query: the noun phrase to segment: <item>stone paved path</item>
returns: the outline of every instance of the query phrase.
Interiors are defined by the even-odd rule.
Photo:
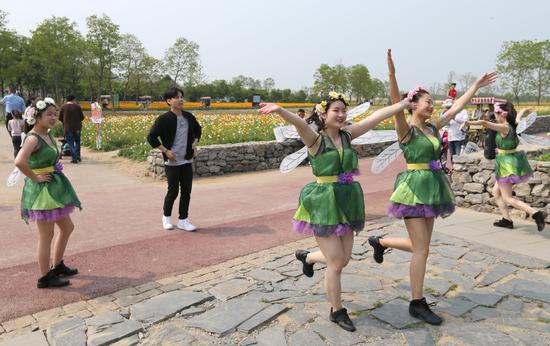
[[[408,264],[410,254],[394,251],[386,255],[384,263],[380,266],[373,261],[367,237],[374,234],[401,235],[405,232],[402,225],[387,219],[380,219],[367,225],[356,239],[352,260],[343,275],[343,295],[345,303],[358,330],[354,333],[345,332],[327,320],[329,307],[322,288],[323,268],[317,264],[314,278],[304,278],[292,253],[299,248],[314,248],[315,242],[310,238],[279,246],[191,272],[128,288],[109,295],[67,305],[5,322],[0,327],[0,345],[158,345],[163,344],[186,345],[458,345],[550,345],[550,262],[493,248],[440,233],[434,233],[425,286],[425,294],[429,302],[438,302],[434,309],[446,319],[441,327],[430,326],[410,317],[407,312],[409,295]]]

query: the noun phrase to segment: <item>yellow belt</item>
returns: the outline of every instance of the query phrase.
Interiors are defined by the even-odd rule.
[[[407,164],[407,169],[410,170],[426,170],[430,169],[429,164],[430,163],[409,163],[411,164]]]
[[[498,149],[498,153],[501,154],[511,154],[516,152],[516,149],[505,150],[503,149]]]
[[[320,176],[316,178],[316,182],[319,183],[334,183],[338,181],[338,176]]]
[[[39,174],[45,174],[52,173],[55,171],[55,167],[54,166],[50,166],[48,167],[33,169],[32,170],[33,173],[38,175]]]

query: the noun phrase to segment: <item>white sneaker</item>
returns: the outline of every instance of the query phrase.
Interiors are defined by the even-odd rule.
[[[174,227],[171,221],[171,217],[169,216],[163,216],[162,220],[163,228],[166,230],[173,230],[174,228]]]
[[[186,231],[191,232],[195,232],[197,228],[197,227],[190,223],[188,219],[179,219],[177,224],[177,228]]]

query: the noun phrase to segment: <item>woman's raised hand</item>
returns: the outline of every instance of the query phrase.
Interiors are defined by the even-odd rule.
[[[391,49],[388,49],[387,54],[387,59],[388,71],[390,75],[395,75],[395,68],[394,63],[392,57]]]
[[[275,113],[281,110],[282,108],[278,105],[274,103],[260,103],[260,107],[261,107],[258,111],[259,113],[264,114]]]
[[[497,76],[498,77],[496,72],[491,72],[489,73],[485,73],[477,79],[475,83],[478,89],[484,87],[493,83],[497,80]]]

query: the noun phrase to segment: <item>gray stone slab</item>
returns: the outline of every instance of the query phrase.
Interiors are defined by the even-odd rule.
[[[323,302],[327,301],[327,299],[326,295],[322,294],[315,294],[313,295],[307,295],[297,296],[279,300],[278,302],[281,303],[306,303],[319,302]]]
[[[268,323],[274,319],[283,312],[287,310],[287,307],[280,304],[274,304],[269,306],[243,323],[239,325],[238,330],[248,333]]]
[[[454,285],[456,284],[459,287],[464,290],[471,290],[474,286],[475,284],[473,278],[461,275],[456,272],[447,271],[439,274],[438,277],[443,278],[449,281]]]
[[[362,244],[354,244],[352,250],[352,254],[357,255],[362,255],[368,252],[369,248],[366,246]]]
[[[479,287],[482,287],[490,285],[517,271],[519,267],[509,264],[497,264],[494,268],[484,275],[478,284]]]
[[[414,318],[409,315],[408,310],[408,302],[404,301],[400,299],[396,299],[388,303],[385,303],[383,306],[373,310],[370,314],[376,318],[391,325],[396,328],[400,329],[419,323],[419,320]]]
[[[482,267],[478,265],[469,263],[460,263],[456,266],[456,270],[470,277],[475,278],[482,272]]]
[[[550,323],[543,322],[536,320],[530,320],[518,315],[512,317],[499,317],[488,320],[486,320],[492,324],[510,326],[516,328],[520,328],[530,332],[536,331],[550,334]]]
[[[86,345],[86,332],[87,328],[84,320],[78,317],[62,321],[54,324],[49,327],[46,334],[51,344],[57,346],[67,346]]]
[[[117,341],[129,336],[137,333],[144,330],[140,322],[129,320],[125,320],[125,321],[115,324],[110,327],[105,329],[98,333],[92,334],[88,333],[88,346],[98,346],[109,345]]]
[[[498,304],[497,309],[502,313],[500,314],[513,315],[520,315],[522,311],[524,303],[519,299],[509,296],[509,297],[505,299],[500,303]]]
[[[296,309],[294,308],[286,312],[286,315],[299,326],[301,326],[307,323],[312,321],[314,318],[314,316],[305,312],[302,310]]]
[[[233,331],[242,323],[258,313],[268,306],[268,304],[241,299],[233,299],[218,306],[200,315],[191,318],[186,321],[186,326],[199,328],[209,332],[223,336]]]
[[[359,292],[376,291],[382,289],[382,285],[381,280],[369,278],[369,277],[365,275],[349,274],[344,274],[341,278],[342,292],[352,292],[350,293]]]
[[[446,313],[455,317],[459,317],[463,315],[467,312],[471,310],[479,304],[465,300],[452,298],[450,299],[446,299],[439,301],[437,305],[432,310],[440,311]]]
[[[395,265],[390,265],[376,266],[371,269],[371,272],[376,274],[388,280],[397,280],[402,279],[409,276],[409,264],[397,264]]]
[[[483,306],[478,306],[471,311],[469,315],[471,321],[475,322],[491,318],[495,318],[499,316],[499,314],[498,310],[494,308],[490,308]]]
[[[199,314],[205,311],[205,309],[198,307],[193,306],[188,308],[187,308],[178,313],[177,316],[183,317],[183,318]]]
[[[32,333],[16,337],[12,339],[7,340],[0,342],[0,346],[31,346],[29,345],[36,346],[49,346],[48,342],[42,331],[32,332]]]
[[[485,254],[475,251],[470,251],[463,256],[462,259],[472,262],[478,262],[483,260],[486,256]]]
[[[499,331],[495,328],[487,326],[482,326],[476,323],[472,323],[468,324],[458,325],[455,324],[443,325],[440,329],[442,336],[451,336],[469,345],[488,345],[511,346],[516,346],[515,341],[509,336]]]
[[[436,251],[441,255],[445,257],[457,260],[464,256],[469,250],[468,248],[450,245],[440,245],[435,247]]]
[[[384,263],[388,262],[389,263],[400,264],[405,263],[409,263],[411,259],[412,255],[411,253],[403,251],[396,250],[392,250],[392,251],[384,255]]]
[[[237,297],[251,291],[252,283],[245,279],[233,279],[219,284],[211,288],[209,292],[218,299],[224,301]]]
[[[100,332],[105,329],[106,329],[115,324],[125,321],[125,320],[119,313],[115,312],[106,312],[108,313],[103,313],[87,319],[85,321],[89,332],[93,333]]]
[[[401,331],[406,341],[408,346],[435,346],[435,341],[427,329],[412,329],[408,330]]]
[[[301,269],[293,269],[291,270],[281,271],[281,274],[288,277],[296,278],[303,274],[303,273]]]
[[[110,345],[111,346],[134,346],[139,344],[140,340],[139,335],[134,334],[134,335],[124,338]]]
[[[326,345],[326,343],[322,340],[320,336],[314,332],[309,330],[300,330],[290,336],[289,346],[314,346],[312,345],[319,346]]]
[[[258,281],[274,282],[278,282],[283,280],[287,278],[277,272],[272,270],[259,269],[255,269],[245,274],[248,276]]]
[[[353,303],[354,302],[362,307],[355,311],[360,311],[367,310],[375,308],[379,304],[388,302],[396,298],[401,296],[401,292],[392,287],[388,287],[381,291],[362,293],[361,292],[354,295]],[[408,298],[409,293],[405,294]]]
[[[294,284],[296,287],[302,290],[307,290],[311,288],[320,282],[324,279],[324,275],[321,274],[323,273],[315,272],[315,274],[313,277],[309,278],[305,276],[300,277]]]
[[[328,343],[336,345],[347,346],[354,345],[362,341],[360,333],[351,333],[346,331],[341,328],[336,324],[323,319],[318,319],[310,326],[314,331],[321,336],[323,340],[328,341]],[[352,322],[354,319],[352,316]]]
[[[456,260],[452,259],[440,255],[436,255],[434,256],[430,256],[428,259],[428,265],[430,266],[434,266],[438,268],[448,270],[452,269],[456,266],[458,262]]]
[[[152,332],[147,336],[146,341],[142,344],[145,346],[168,345],[190,345],[197,339],[188,333],[184,330],[172,324],[163,324],[162,327]]]
[[[213,298],[213,296],[207,293],[184,290],[176,290],[153,297],[137,304],[131,306],[131,319],[150,324],[157,323],[167,319],[175,315],[179,312],[191,306],[198,305]]]
[[[290,291],[281,291],[267,292],[253,291],[242,297],[244,299],[267,303],[271,303],[276,302],[280,300],[296,296],[296,292]]]
[[[509,335],[523,344],[527,346],[536,345],[550,345],[550,336],[546,335],[544,336],[533,333],[532,332],[528,333],[516,331],[511,331],[507,333]]]
[[[354,318],[354,323],[357,329],[356,333],[369,337],[389,337],[395,333],[395,329],[389,325],[376,319],[372,317],[367,313],[364,312],[360,315]]]
[[[290,255],[292,256],[287,256],[279,258],[273,261],[268,262],[263,264],[262,265],[263,268],[272,270],[273,269],[279,268],[285,266],[294,261],[296,261],[296,263],[299,263],[296,259],[294,255]]]
[[[458,295],[467,299],[480,305],[492,307],[496,305],[500,301],[504,298],[504,295],[497,293],[493,292],[473,291],[464,291]]]
[[[543,301],[550,304],[550,284],[547,283],[531,281],[516,278],[495,287],[496,290],[502,292],[516,296]]]
[[[439,296],[444,294],[447,293],[453,284],[448,280],[444,278],[439,278],[429,277],[425,280],[424,287],[425,291],[433,295]]]
[[[283,326],[273,326],[275,327],[268,328],[259,333],[256,339],[258,346],[287,346],[285,334],[285,330]]]

